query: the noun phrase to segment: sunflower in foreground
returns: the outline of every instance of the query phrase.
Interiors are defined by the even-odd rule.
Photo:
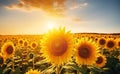
[[[15,49],[13,42],[7,42],[2,46],[1,51],[4,56],[5,54],[6,59],[7,58],[11,57],[14,53]]]
[[[53,64],[58,66],[63,64],[64,63],[69,62],[67,61],[71,58],[73,46],[73,37],[70,33],[70,31],[66,32],[65,29],[66,28],[61,28],[57,29],[54,29],[50,31],[45,35],[41,41],[41,48],[42,46],[41,53],[42,51],[44,58],[45,56],[47,60]]]
[[[103,38],[99,38],[98,43],[98,45],[104,47],[106,43],[106,39],[102,37]]]
[[[99,55],[99,58],[98,56],[95,64],[97,67],[101,67],[100,68],[105,66],[106,62],[106,57],[103,55]]]
[[[115,48],[116,44],[115,40],[112,38],[110,38],[107,40],[106,47],[108,50],[113,50]]]
[[[29,71],[24,74],[41,74],[40,71],[31,69]]]
[[[76,61],[78,64],[85,65],[93,65],[97,59],[98,54],[99,50],[98,52],[98,46],[94,43],[96,42],[93,42],[90,38],[90,40],[87,38],[81,38],[77,44],[76,45],[75,53],[76,57]]]

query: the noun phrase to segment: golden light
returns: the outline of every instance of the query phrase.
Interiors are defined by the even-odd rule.
[[[47,24],[48,29],[53,29],[55,26],[55,22],[51,21],[50,20]]]

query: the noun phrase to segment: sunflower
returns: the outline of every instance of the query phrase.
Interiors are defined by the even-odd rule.
[[[98,43],[98,45],[104,47],[106,43],[106,39],[102,37],[103,38],[99,38]]]
[[[23,44],[24,39],[23,41],[23,39],[19,39],[18,42],[19,44]]]
[[[115,48],[116,44],[116,43],[113,38],[110,38],[107,40],[106,47],[108,50],[113,50]]]
[[[40,71],[31,69],[29,71],[24,74],[41,74]]]
[[[117,48],[120,48],[120,39],[118,39],[120,38],[116,39],[117,44]]]
[[[53,64],[58,66],[63,64],[64,63],[69,62],[67,61],[71,58],[73,46],[74,42],[73,44],[73,35],[70,34],[70,31],[66,32],[65,29],[66,28],[60,28],[58,29],[54,29],[50,31],[45,35],[44,35],[42,40],[41,41],[41,46],[42,50],[41,48],[41,53],[43,53],[43,56],[46,57],[47,60]]]
[[[31,44],[31,48],[34,49],[36,49],[38,45],[38,43],[36,42],[32,42]]]
[[[94,41],[97,42],[98,41],[98,37],[95,37]]]
[[[14,54],[15,48],[13,42],[7,42],[2,46],[1,51],[3,55],[5,55],[6,58],[10,57]]]
[[[97,59],[98,54],[99,50],[98,52],[98,46],[94,43],[96,42],[93,42],[90,38],[88,41],[88,38],[81,38],[77,44],[76,45],[75,51],[76,61],[78,64],[87,65],[92,65],[94,62],[95,64],[95,62]]]
[[[24,40],[23,45],[25,47],[27,47],[29,43],[28,42],[27,40]]]
[[[106,57],[105,56],[100,54],[99,57],[98,56],[95,64],[97,67],[101,67],[100,68],[105,66],[106,62]]]

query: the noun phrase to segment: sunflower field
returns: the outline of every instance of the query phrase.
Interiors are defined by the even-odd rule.
[[[90,33],[71,33],[71,31],[66,31],[66,29],[61,27],[57,29],[54,29],[48,31],[48,32],[42,35],[0,35],[0,74],[120,74],[120,34],[110,34]]]

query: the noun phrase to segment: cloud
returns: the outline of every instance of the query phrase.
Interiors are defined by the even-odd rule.
[[[75,16],[73,19],[74,22],[81,22],[83,20],[79,17]]]
[[[49,12],[53,13],[51,12],[58,12],[62,11],[62,8],[64,8],[66,0],[18,0],[20,1],[16,4],[12,4],[8,6],[6,6],[6,8],[11,9],[20,9],[29,10],[33,10],[38,9],[36,10],[41,10]]]
[[[68,9],[72,9],[71,10],[84,7],[88,5],[88,3],[81,3],[83,4],[78,4],[74,5]]]
[[[33,10],[37,10],[35,9],[40,10],[41,10],[51,13],[59,13],[59,14],[65,11],[67,7],[66,8],[67,4],[67,1],[69,0],[19,0],[17,4],[12,4],[5,7],[8,9],[18,9],[22,10],[20,9],[29,11]],[[80,3],[82,4],[78,4],[71,7],[70,5],[68,8],[69,9],[74,9],[86,6],[89,4],[86,3]]]

